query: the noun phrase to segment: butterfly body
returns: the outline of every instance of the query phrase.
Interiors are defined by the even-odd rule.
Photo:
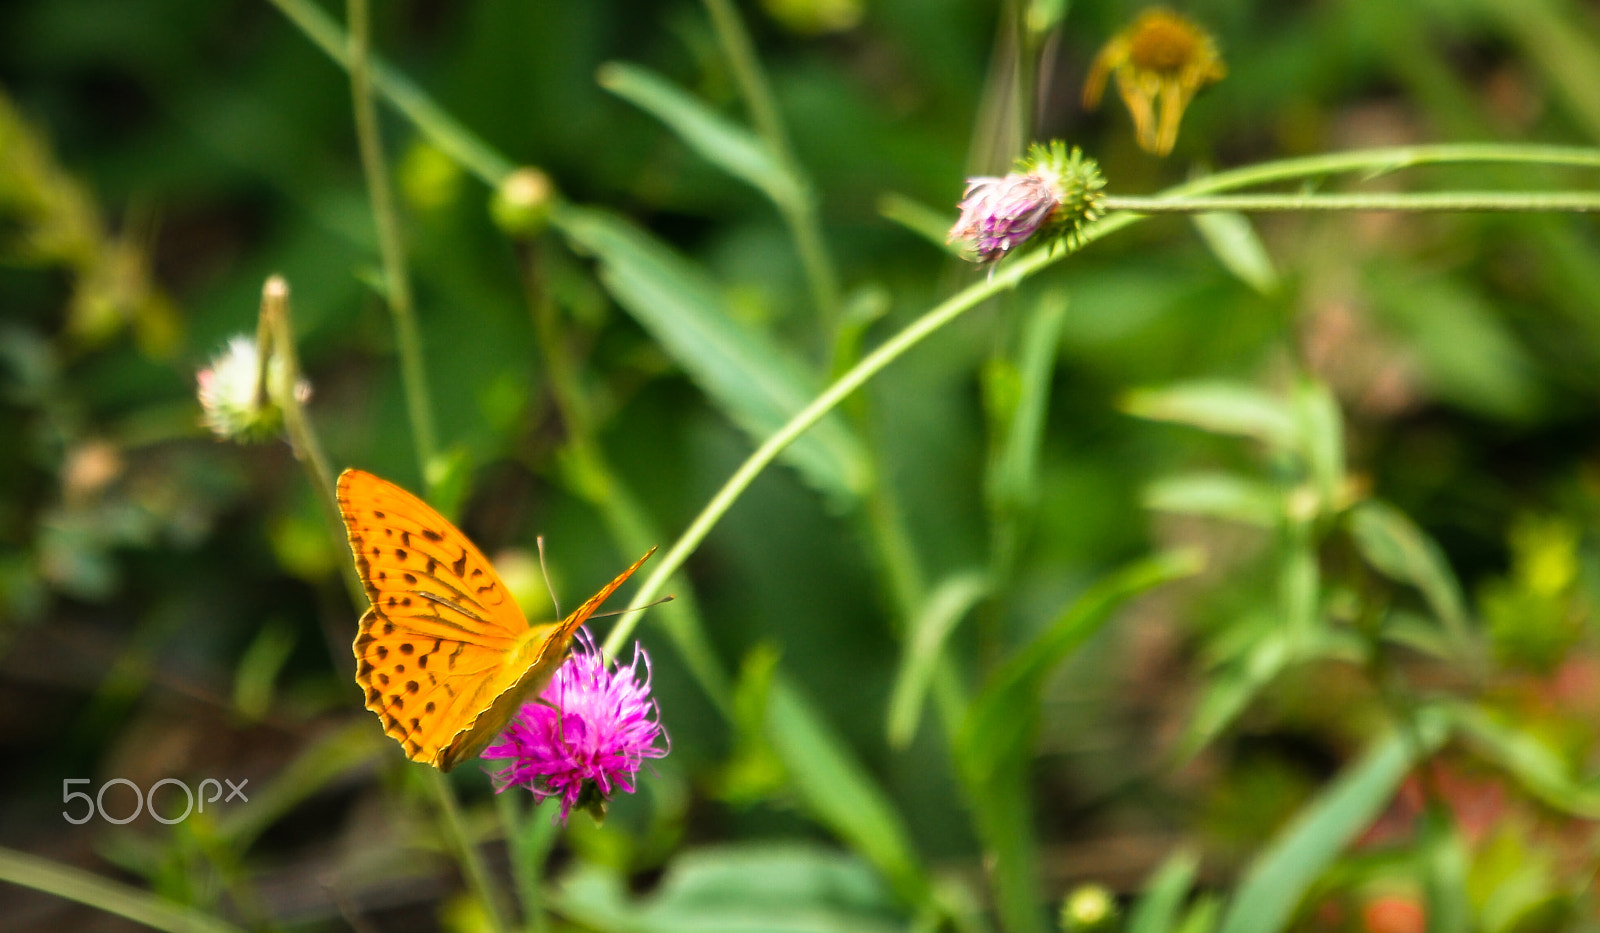
[[[338,501],[360,577],[372,605],[361,618],[353,648],[366,705],[381,718],[386,732],[400,743],[409,758],[448,771],[477,753],[506,726],[522,703],[544,690],[566,657],[575,631],[654,552],[653,548],[562,620],[530,625],[487,560],[465,535],[420,499],[394,484],[359,470],[346,470],[338,479]]]

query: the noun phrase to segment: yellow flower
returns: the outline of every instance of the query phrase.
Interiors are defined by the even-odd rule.
[[[1091,109],[1099,105],[1108,75],[1115,74],[1119,92],[1135,123],[1138,144],[1143,150],[1166,156],[1174,146],[1184,110],[1201,88],[1226,76],[1226,67],[1211,36],[1193,22],[1165,8],[1148,9],[1103,47],[1092,64],[1084,89],[1084,105]]]

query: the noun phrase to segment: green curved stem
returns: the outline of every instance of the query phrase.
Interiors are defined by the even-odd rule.
[[[446,775],[434,768],[427,766],[425,779],[439,806],[442,827],[470,888],[483,906],[488,927],[492,933],[505,933],[509,928],[505,922],[497,889],[492,882],[485,864],[462,817],[459,803]]]
[[[1141,214],[1229,211],[1251,213],[1268,212],[1391,211],[1416,212],[1589,212],[1600,211],[1600,192],[1488,192],[1467,192],[1291,195],[1270,194],[1172,198],[1113,196],[1102,199],[1102,208],[1107,211],[1124,211]]]
[[[435,456],[435,428],[399,219],[396,211],[372,95],[372,71],[370,57],[370,13],[367,0],[348,0],[349,29],[347,63],[350,78],[356,133],[384,269],[384,295],[394,317],[396,336],[411,429],[424,488],[432,493]]]
[[[1044,248],[1025,255],[984,282],[974,284],[926,313],[862,359],[758,447],[721,488],[665,554],[630,603],[630,611],[652,600],[659,592],[665,581],[678,569],[732,504],[777,455],[863,384],[904,353],[981,302],[1016,285],[1057,258]],[[624,643],[640,617],[632,612],[622,616],[607,641],[608,650]],[[1096,226],[1109,230],[1133,222],[1133,215],[1117,215]]]

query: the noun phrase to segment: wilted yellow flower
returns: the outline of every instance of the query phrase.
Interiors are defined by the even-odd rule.
[[[1103,47],[1092,64],[1084,89],[1084,105],[1091,109],[1099,105],[1108,75],[1115,74],[1118,90],[1134,121],[1139,146],[1149,152],[1165,156],[1173,149],[1184,110],[1201,88],[1226,76],[1226,67],[1211,36],[1193,22],[1165,8],[1148,9]]]

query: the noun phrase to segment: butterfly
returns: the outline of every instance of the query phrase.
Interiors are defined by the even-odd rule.
[[[365,693],[365,705],[381,718],[386,733],[398,741],[409,758],[447,772],[479,751],[505,727],[524,701],[540,694],[566,659],[575,630],[654,553],[655,547],[561,620],[531,626],[483,553],[459,530],[420,499],[395,484],[363,471],[348,468],[338,478],[337,499],[359,575],[372,606],[361,617],[353,647],[357,664],[356,681]]]

